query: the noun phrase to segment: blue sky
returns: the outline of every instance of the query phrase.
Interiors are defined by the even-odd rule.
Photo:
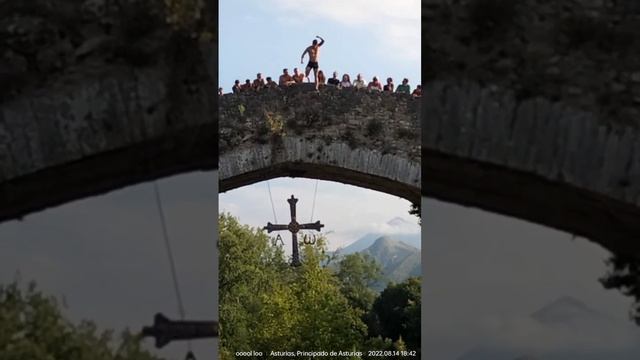
[[[340,74],[349,73],[353,79],[358,72],[368,81],[375,75],[381,78],[392,77],[397,84],[401,78],[408,77],[412,88],[420,81],[420,2],[416,0],[352,0],[348,1],[328,0],[220,0],[219,5],[219,81],[225,92],[230,92],[234,80],[254,79],[257,71],[276,80],[283,68],[303,70],[309,58],[300,65],[300,55],[317,35],[322,36],[326,42],[321,49],[319,65],[329,77],[334,70]],[[329,236],[329,248],[344,246],[368,232],[420,232],[416,217],[408,214],[410,203],[401,198],[370,190],[332,182],[320,181],[314,219],[321,219],[326,225],[325,231]],[[259,228],[274,220],[265,181],[225,193],[220,194],[220,210],[231,212],[243,222]],[[296,178],[279,178],[270,182],[279,223],[288,220],[288,205],[285,200],[293,194],[300,199],[299,210],[301,220],[308,221],[311,210],[315,180]],[[388,229],[385,222],[399,216],[413,224],[408,229]],[[289,239],[289,234],[283,234],[285,239]]]
[[[335,69],[339,74],[348,73],[353,77],[360,72],[368,82],[374,75],[382,79],[391,76],[397,84],[404,77],[409,77],[412,88],[420,82],[420,2],[416,0],[353,0],[347,1],[329,0],[220,0],[219,5],[219,81],[225,92],[229,92],[235,80],[254,79],[257,71],[277,79],[283,68],[299,67],[301,71],[306,66],[307,56],[304,64],[300,64],[300,55],[318,34],[327,40],[320,53],[320,68],[329,76]]]

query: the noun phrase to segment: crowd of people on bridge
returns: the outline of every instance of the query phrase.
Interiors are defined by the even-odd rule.
[[[393,79],[389,77],[384,85],[379,81],[378,77],[374,76],[371,81],[367,83],[363,78],[361,74],[357,74],[356,79],[352,81],[349,74],[343,74],[341,78],[338,77],[338,73],[334,71],[331,78],[327,79],[321,69],[317,74],[317,84],[319,87],[326,86],[332,86],[341,89],[352,88],[356,90],[362,90],[374,92],[385,92],[410,94],[414,97],[421,97],[422,93],[422,88],[420,84],[412,91],[409,83],[409,79],[404,78],[400,85],[395,86]],[[264,78],[261,73],[257,73],[255,80],[246,79],[242,85],[240,81],[236,79],[231,91],[235,94],[250,92],[257,92],[266,89],[274,89],[285,88],[305,83],[305,78],[309,84],[311,80],[295,67],[291,75],[286,67],[276,82],[270,77]],[[219,94],[223,95],[223,89],[219,87]]]
[[[343,74],[341,78],[338,77],[338,73],[334,71],[331,78],[327,79],[323,71],[319,69],[318,61],[320,47],[326,42],[322,37],[316,36],[311,45],[304,50],[301,56],[301,64],[303,64],[304,56],[308,53],[309,61],[305,69],[305,73],[301,73],[297,68],[293,68],[293,74],[289,74],[288,68],[284,68],[282,73],[279,77],[277,83],[270,77],[263,78],[262,74],[258,73],[253,81],[246,79],[244,84],[239,83],[241,81],[236,79],[231,91],[235,94],[260,91],[266,89],[276,89],[294,86],[304,83],[306,78],[308,84],[310,81],[309,74],[313,69],[315,89],[317,90],[322,86],[331,86],[343,89],[351,88],[357,90],[364,90],[374,92],[403,93],[410,94],[414,97],[421,97],[422,93],[422,86],[418,84],[412,93],[408,78],[403,79],[401,84],[396,87],[391,77],[386,78],[386,84],[383,85],[375,75],[370,82],[366,83],[361,74],[357,75],[355,80],[352,82],[349,74]],[[223,96],[223,88],[218,88],[219,96]],[[319,43],[317,39],[322,40]]]

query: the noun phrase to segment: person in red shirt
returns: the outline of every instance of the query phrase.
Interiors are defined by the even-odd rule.
[[[421,97],[422,93],[422,89],[421,85],[417,85],[416,89],[413,91],[412,96],[415,97]]]

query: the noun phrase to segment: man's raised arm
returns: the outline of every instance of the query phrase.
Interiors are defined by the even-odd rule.
[[[318,38],[322,41],[318,44],[318,46],[322,46],[323,45],[325,41],[322,37],[318,36],[315,37]]]

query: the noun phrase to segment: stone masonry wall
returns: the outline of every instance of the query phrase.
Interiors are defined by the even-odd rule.
[[[269,166],[275,166],[283,162],[315,163],[319,166],[340,166],[362,173],[377,175],[402,182],[416,189],[418,199],[421,178],[420,165],[420,130],[419,117],[421,102],[408,95],[360,92],[351,89],[321,88],[320,93],[314,92],[312,83],[285,89],[270,89],[255,93],[225,95],[220,100],[220,136],[219,143],[220,161],[219,165],[221,181]],[[254,154],[247,159],[248,153]]]
[[[426,65],[426,77],[430,80],[463,79],[476,82],[483,86],[512,90],[518,100],[541,96],[551,101],[560,101],[577,109],[594,113],[605,125],[628,124],[636,126],[640,123],[640,21],[640,4],[632,0],[423,0],[423,30],[426,46],[423,50],[423,60]]]

